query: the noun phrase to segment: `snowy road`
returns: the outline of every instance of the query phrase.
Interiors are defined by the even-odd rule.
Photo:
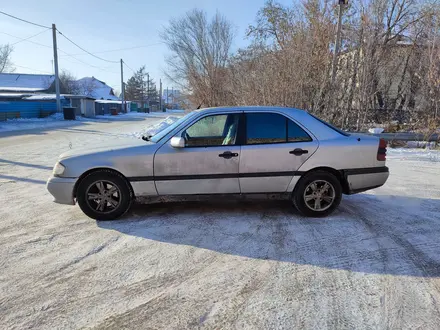
[[[0,134],[0,329],[74,329],[86,327],[121,329],[192,329],[196,328],[217,329],[291,329],[296,328],[319,329],[438,329],[440,322],[440,163],[393,153],[388,162],[391,174],[386,186],[369,193],[344,197],[339,210],[327,219],[309,219],[301,217],[285,202],[231,203],[192,203],[137,206],[122,220],[111,222],[97,222],[84,217],[79,208],[54,204],[44,184],[58,155],[70,147],[90,146],[99,141],[124,138],[128,133],[141,130],[159,120],[134,118],[113,122],[82,123],[72,126]]]

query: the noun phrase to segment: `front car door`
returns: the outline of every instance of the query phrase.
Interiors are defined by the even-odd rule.
[[[207,114],[197,118],[175,135],[185,138],[185,148],[175,148],[171,146],[170,141],[166,143],[156,152],[154,160],[154,173],[156,188],[159,195],[206,194],[214,194],[239,193],[240,189],[238,176],[240,149],[237,137],[238,128],[241,112],[234,111],[216,114]]]
[[[241,193],[280,193],[286,191],[294,175],[298,175],[297,171],[302,164],[315,152],[318,146],[318,142],[299,125],[283,114],[274,112],[252,112],[250,111],[245,113],[245,125],[243,125],[246,133],[241,150],[239,170]]]

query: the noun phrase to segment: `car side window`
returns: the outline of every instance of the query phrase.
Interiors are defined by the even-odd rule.
[[[185,130],[182,135],[185,139],[185,146],[189,147],[204,146],[234,145],[236,142],[239,118],[239,114],[225,114],[223,115],[213,115],[202,118]]]
[[[289,119],[287,119],[288,125],[288,142],[303,142],[312,141],[311,137],[299,126],[295,123]]]
[[[246,116],[246,144],[272,144],[276,143],[299,142],[310,141],[312,140],[308,134],[300,127],[286,117],[282,115],[274,113],[248,113]]]
[[[246,115],[246,144],[262,144],[279,143],[286,142],[286,118],[278,114],[270,113],[250,113]]]

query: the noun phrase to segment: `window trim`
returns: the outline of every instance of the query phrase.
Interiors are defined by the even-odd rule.
[[[257,112],[244,112],[243,115],[244,119],[243,120],[244,123],[242,140],[240,145],[244,146],[269,145],[285,144],[302,143],[313,142],[314,140],[307,130],[306,130],[294,120],[282,113],[277,112],[265,111]],[[247,119],[246,114],[274,114],[279,115],[285,118],[286,134],[286,141],[282,142],[266,143],[257,143],[247,144]],[[292,121],[296,125],[306,133],[310,140],[306,141],[288,141],[288,120]],[[242,129],[242,126],[239,126],[239,129]]]
[[[182,137],[183,133],[189,128],[191,127],[199,121],[205,118],[214,116],[231,115],[237,115],[239,116],[239,120],[235,142],[234,144],[224,145],[204,145],[190,146],[184,145],[186,146],[182,149],[190,148],[194,148],[223,147],[227,147],[240,146],[240,144],[238,144],[239,140],[240,125],[242,112],[236,113],[238,112],[229,112],[223,113],[224,112],[220,113],[207,114],[198,118],[189,124],[179,132],[178,133],[179,136]]]

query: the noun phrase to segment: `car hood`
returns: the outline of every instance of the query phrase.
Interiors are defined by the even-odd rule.
[[[70,150],[61,154],[59,158],[61,160],[67,159],[69,158],[81,156],[88,155],[101,152],[114,151],[134,147],[145,146],[154,144],[155,143],[145,141],[140,139],[134,139],[128,138],[125,140],[111,140],[101,143],[94,145],[89,146],[82,148],[78,148]]]

